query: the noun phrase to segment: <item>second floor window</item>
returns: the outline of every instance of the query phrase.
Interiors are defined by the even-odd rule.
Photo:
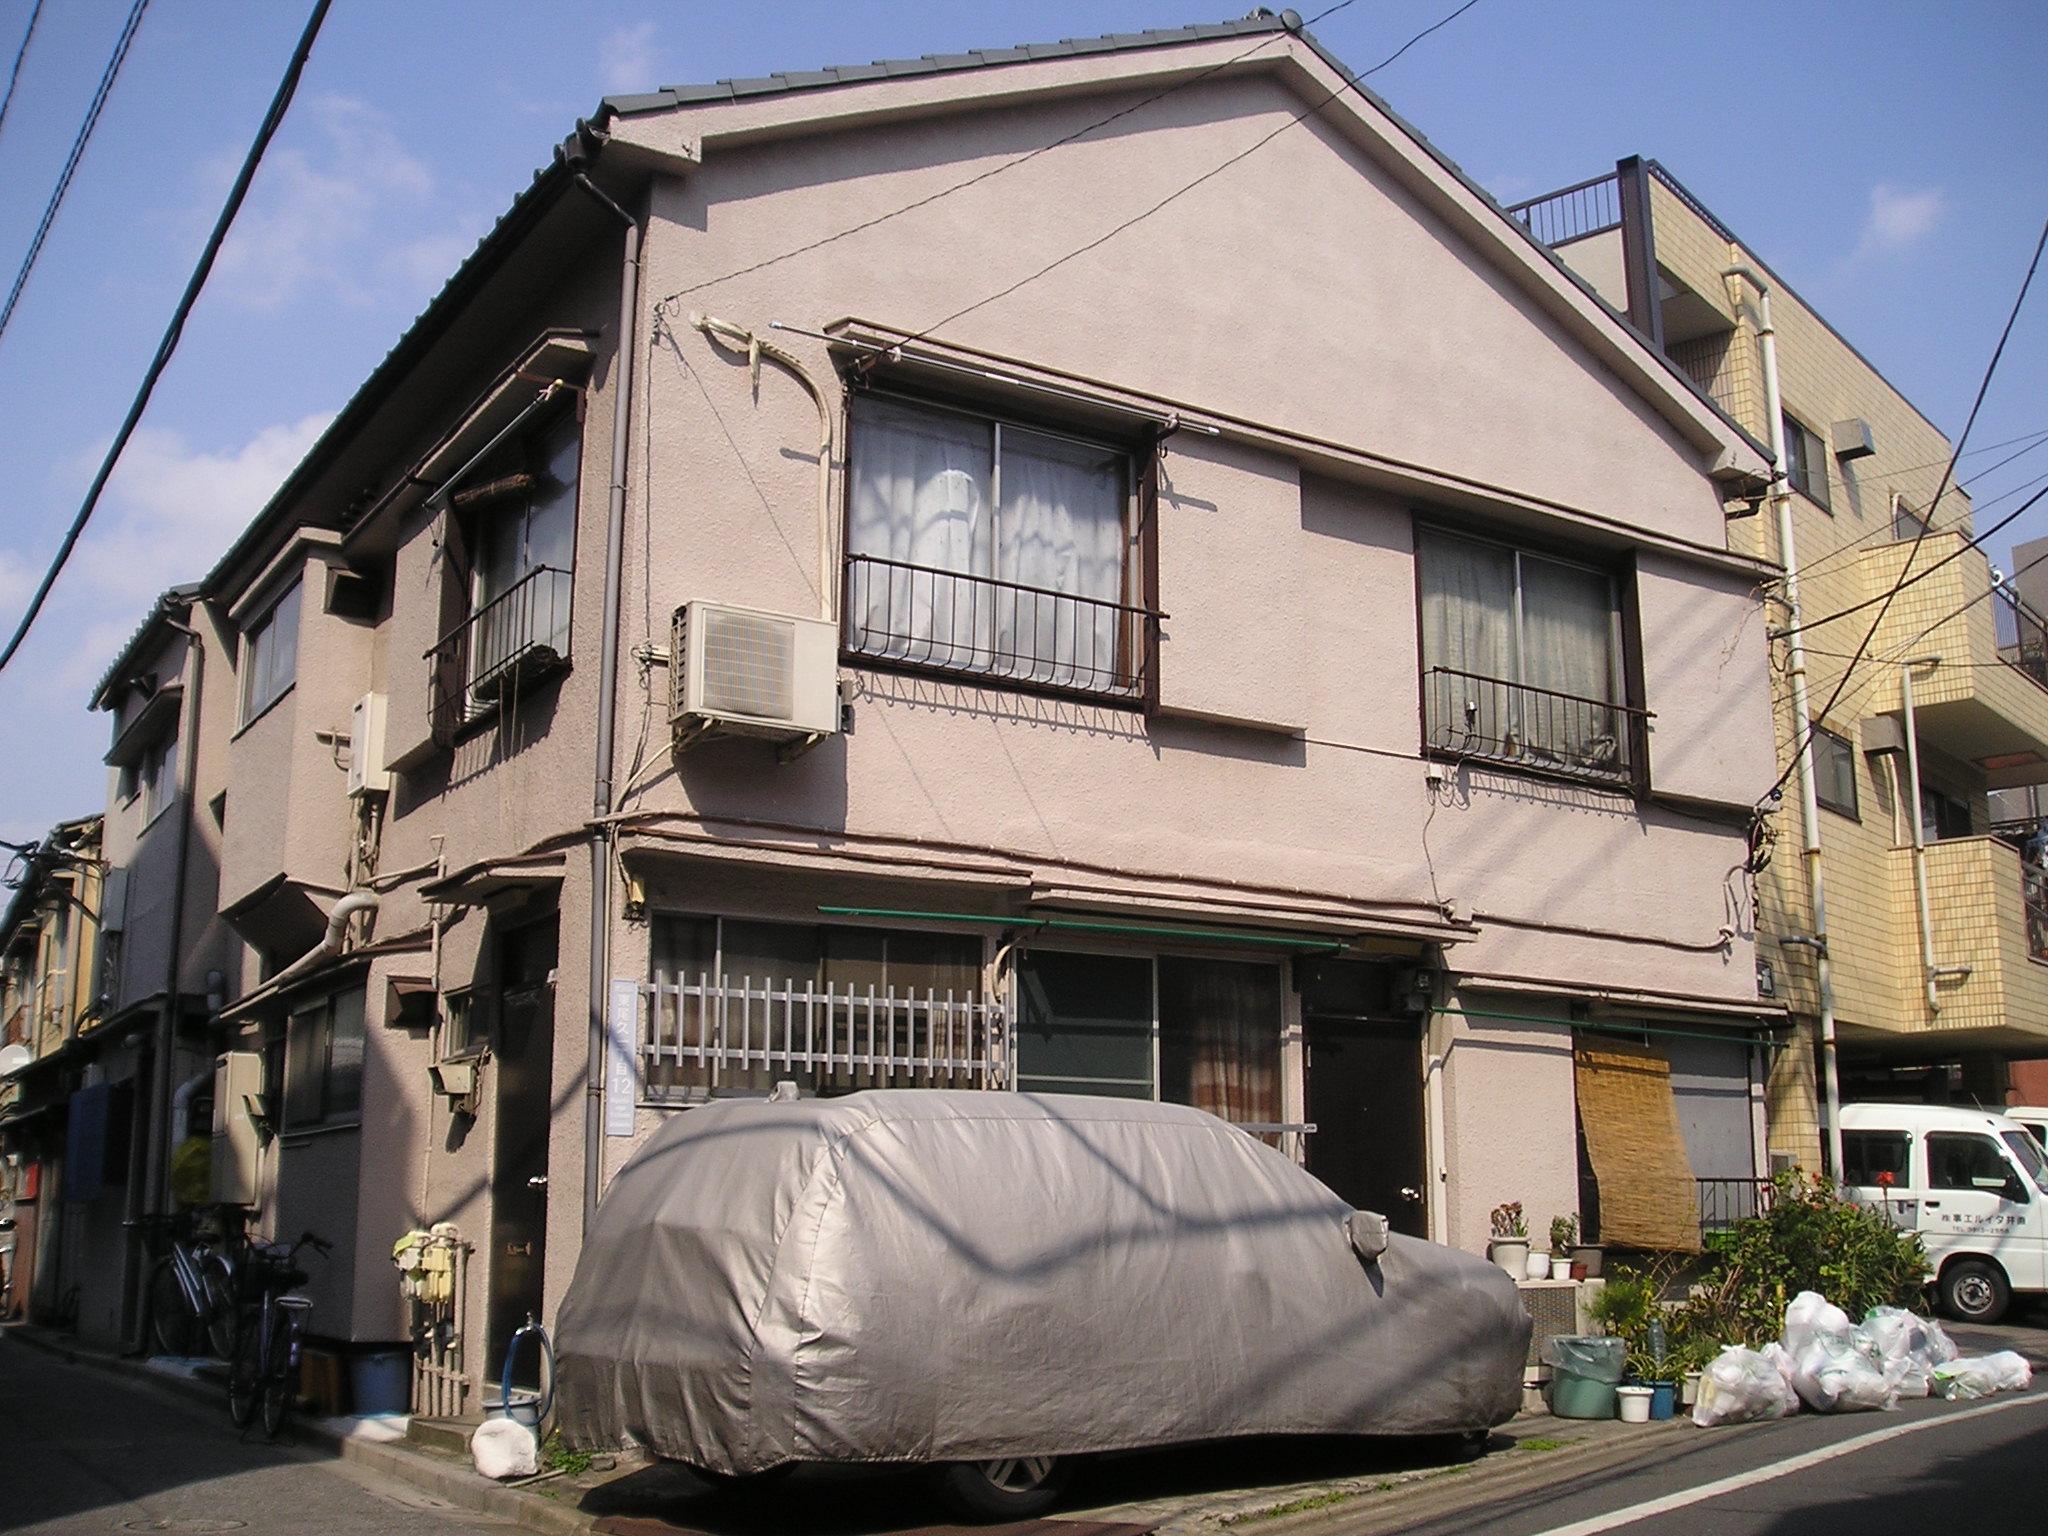
[[[1112,695],[1137,693],[1145,638],[1141,611],[1130,603],[1134,476],[1132,454],[1118,447],[891,399],[861,395],[853,405],[846,614],[848,649],[874,658]]]
[[[258,716],[294,684],[303,586],[296,582],[271,609],[244,632],[241,651],[240,681],[241,685],[240,718],[245,724]]]
[[[176,747],[177,739],[175,732],[166,732],[153,740],[120,768],[118,795],[124,806],[140,800],[143,823],[147,825],[174,800],[177,787]]]
[[[1815,777],[1816,799],[1821,806],[1852,819],[1859,819],[1859,809],[1854,748],[1848,740],[1815,724],[1812,737],[1812,755]]]
[[[1424,528],[1419,538],[1418,567],[1426,747],[1433,752],[1488,759],[1584,778],[1630,782],[1639,756],[1621,686],[1620,612],[1614,578],[1604,571],[1501,545]]]
[[[1787,414],[1782,417],[1787,460],[1786,473],[1794,489],[1807,496],[1825,510],[1831,511],[1826,449],[1821,437]]]

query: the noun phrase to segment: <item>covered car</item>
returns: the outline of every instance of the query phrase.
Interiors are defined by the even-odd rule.
[[[1055,1457],[1226,1437],[1298,1433],[1408,1435],[1482,1432],[1516,1413],[1531,1322],[1507,1276],[1479,1257],[1388,1232],[1275,1150],[1199,1109],[1115,1098],[933,1090],[876,1090],[830,1099],[718,1102],[676,1116],[621,1169],[601,1203],[556,1323],[560,1422],[570,1445],[594,1450],[632,1442],[716,1474],[751,1474],[794,1462],[933,1462],[983,1469],[997,1491],[1040,1488]],[[1026,1502],[995,1500],[977,1513],[1022,1513]]]

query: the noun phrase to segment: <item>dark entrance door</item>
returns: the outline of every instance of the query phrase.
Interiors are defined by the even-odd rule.
[[[485,1380],[500,1381],[505,1351],[514,1331],[529,1318],[542,1315],[548,1185],[553,1043],[553,973],[557,961],[558,925],[554,917],[497,935],[497,996],[492,1069],[496,1084],[491,1194],[491,1251]],[[521,1351],[517,1380],[524,1385],[537,1385],[539,1348],[529,1342]]]
[[[1305,968],[1302,978],[1308,1120],[1318,1128],[1307,1140],[1307,1168],[1352,1206],[1384,1213],[1395,1231],[1418,1237],[1427,1236],[1426,1159],[1420,1024],[1413,1018],[1390,1017],[1387,967],[1320,960]]]

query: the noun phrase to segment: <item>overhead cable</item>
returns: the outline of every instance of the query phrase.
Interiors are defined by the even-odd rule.
[[[143,414],[156,385],[176,349],[186,323],[271,140],[283,120],[332,0],[316,0],[304,31],[136,395],[87,492],[82,505],[0,657],[0,669],[4,669],[20,648],[91,516],[107,482]]]
[[[49,199],[5,303],[0,308],[0,337],[4,333],[35,264],[126,57],[149,0],[135,0],[133,4]]]
[[[28,49],[33,38],[43,5],[43,0],[35,0],[21,43],[14,58],[4,96],[0,96],[0,128],[3,128],[16,90]]]

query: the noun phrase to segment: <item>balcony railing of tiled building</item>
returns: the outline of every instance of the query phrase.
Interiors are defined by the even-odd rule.
[[[1896,953],[1908,961],[1898,969],[1908,984],[1896,1017],[1906,1031],[1974,1031],[1997,1035],[2009,1044],[2024,1036],[2048,1041],[2048,873],[2024,863],[2018,850],[2000,838],[1983,836],[1937,841],[1925,849],[1937,1006],[1931,1013],[1926,1006],[1911,848],[1891,851],[1891,903]]]

